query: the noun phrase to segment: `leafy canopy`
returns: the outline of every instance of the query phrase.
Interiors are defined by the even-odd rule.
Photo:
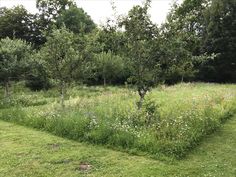
[[[88,33],[95,29],[96,25],[95,24],[92,20],[90,16],[81,8],[75,7],[77,6],[73,6],[68,9],[61,12],[57,19],[57,26],[61,26],[65,25],[68,29],[76,34],[79,34]]]
[[[29,56],[31,48],[25,41],[18,39],[11,39],[7,37],[8,38],[2,39],[1,38],[0,45],[0,78],[4,80],[7,80],[11,78],[9,77],[17,77],[21,74]]]
[[[128,16],[123,19],[120,23],[120,27],[124,27],[125,31],[125,36],[127,40],[126,45],[127,52],[127,56],[129,59],[129,63],[132,69],[132,75],[128,80],[136,86],[141,99],[140,102],[139,107],[141,107],[141,103],[146,93],[150,88],[150,87],[154,85],[156,80],[157,72],[160,69],[159,64],[157,59],[156,61],[156,55],[153,51],[156,45],[156,40],[158,37],[158,31],[156,27],[152,22],[148,13],[148,9],[150,5],[150,1],[146,1],[144,7],[139,6],[135,6],[129,11]]]
[[[65,28],[61,28],[63,29],[57,29],[52,31],[51,35],[47,37],[47,41],[43,47],[40,52],[40,57],[45,60],[47,66],[50,72],[51,77],[60,81],[66,82],[70,81],[71,74],[75,68],[78,57],[77,52],[75,49],[74,36],[74,34],[70,32]]]

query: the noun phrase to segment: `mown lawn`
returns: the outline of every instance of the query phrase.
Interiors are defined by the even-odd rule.
[[[61,138],[39,131],[10,123],[0,121],[0,177],[48,177],[59,176],[63,177],[84,176],[99,176],[116,177],[120,176],[135,177],[182,176],[188,176],[192,177],[196,176],[221,177],[232,177],[236,176],[236,115],[229,120],[215,133],[206,137],[202,143],[189,154],[185,159],[172,161],[173,162],[155,160],[148,157],[138,156],[134,156],[129,154],[111,150],[98,146],[81,143]],[[93,166],[87,171],[80,171],[79,167],[81,163],[88,163]]]

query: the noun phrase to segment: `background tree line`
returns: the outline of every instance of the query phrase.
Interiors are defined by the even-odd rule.
[[[174,3],[165,23],[159,26],[152,22],[148,13],[151,4],[151,0],[146,0],[143,6],[134,6],[129,12],[127,16],[119,16],[116,21],[108,20],[104,26],[98,27],[84,10],[77,7],[73,0],[37,0],[36,5],[40,13],[30,14],[22,5],[11,8],[0,8],[0,78],[5,87],[7,96],[10,81],[25,79],[27,86],[34,90],[47,89],[54,85],[58,85],[62,98],[63,106],[63,96],[67,86],[73,82],[90,85],[101,84],[120,84],[129,83],[135,85],[140,96],[140,106],[146,93],[151,87],[161,83],[172,84],[183,81],[231,82],[236,83],[236,0],[186,0],[180,5]]]

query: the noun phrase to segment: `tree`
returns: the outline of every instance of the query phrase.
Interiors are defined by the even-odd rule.
[[[114,1],[111,1],[111,4],[113,12],[112,17],[111,15],[108,19],[107,17],[106,23],[101,26],[101,28],[97,28],[99,29],[93,31],[93,44],[94,48],[97,48],[96,52],[98,53],[103,52],[107,52],[105,53],[111,52],[116,55],[118,55],[124,57],[124,53],[126,39],[123,31],[119,27],[120,24],[119,23],[121,19],[121,16],[117,15],[117,9],[115,5]]]
[[[0,23],[0,39],[8,37],[12,39],[14,38],[27,39],[27,38],[29,34],[29,28],[28,26],[30,22],[30,19],[29,14],[28,14],[26,9],[22,6],[17,6],[15,7],[10,9],[4,8],[1,10]]]
[[[9,82],[11,78],[11,77],[15,77],[21,75],[23,72],[23,68],[27,58],[29,55],[31,48],[26,42],[19,39],[14,39],[12,40],[8,37],[4,39],[1,39],[0,44],[0,77],[4,84],[5,90],[5,97],[8,98],[9,96]]]
[[[107,24],[101,27],[103,28],[98,31],[96,42],[99,44],[102,51],[107,52],[111,51],[114,54],[118,55],[122,55],[124,54],[124,50],[126,39],[123,32],[118,30],[118,27],[115,25],[114,24],[110,24],[109,19],[107,23]]]
[[[179,4],[174,4],[170,12],[167,17],[167,22],[163,25],[163,29],[162,30],[167,34],[170,39],[177,36],[183,41],[187,43],[185,47],[187,50],[193,53],[193,55],[199,55],[201,52],[201,42],[203,37],[204,27],[204,17],[205,11],[209,5],[209,0],[185,0],[182,4],[178,5]]]
[[[160,70],[160,61],[157,60],[157,52],[153,52],[158,49],[156,40],[158,36],[158,32],[156,26],[151,22],[150,17],[147,12],[150,5],[150,1],[146,1],[144,7],[138,6],[133,7],[129,12],[127,17],[126,17],[120,22],[120,26],[125,27],[125,36],[127,39],[126,47],[127,49],[127,56],[132,69],[132,75],[129,79],[137,88],[138,93],[140,97],[140,101],[138,103],[138,108],[141,109],[143,101],[146,94],[150,89],[158,80],[156,79]]]
[[[182,42],[185,50],[194,56],[194,59],[197,59],[197,56],[202,56],[206,54],[209,56],[215,56],[214,60],[210,60],[199,63],[200,62],[192,62],[193,70],[196,76],[196,78],[204,81],[221,82],[236,82],[235,75],[236,66],[234,61],[235,51],[235,20],[236,2],[233,0],[228,0],[224,1],[220,0],[186,0],[180,5],[174,5],[171,12],[168,16],[167,20],[162,31],[165,33],[165,40],[172,41],[177,39]]]
[[[198,73],[199,73],[199,69],[203,66],[206,61],[214,56],[213,54],[208,56],[205,52],[202,51],[202,42],[204,38],[203,34],[205,30],[204,17],[205,12],[209,5],[209,0],[186,0],[180,5],[174,4],[170,13],[168,14],[167,21],[161,28],[162,34],[162,41],[164,48],[166,57],[170,59],[167,61],[173,64],[169,69],[169,77],[166,81],[170,83],[174,83],[181,80],[187,79],[187,80],[195,78]]]
[[[88,33],[95,29],[96,25],[95,24],[92,20],[90,16],[81,8],[75,7],[77,6],[73,6],[68,9],[63,11],[59,15],[57,19],[57,26],[60,26],[58,27],[65,25],[66,27],[67,28],[76,34],[79,34]]]
[[[184,80],[187,81],[193,79],[198,72],[200,67],[207,59],[207,55],[195,55],[194,56],[193,51],[189,50],[187,40],[186,42],[182,35],[182,32],[175,32],[178,34],[170,35],[169,36],[169,32],[163,32],[161,36],[161,38],[160,42],[161,46],[159,50],[161,59],[163,64],[167,66],[166,69],[166,77],[165,81],[167,84],[171,84],[175,83],[179,81],[183,82]]]
[[[235,61],[236,51],[236,0],[213,0],[211,6],[207,10],[205,14],[205,25],[206,29],[205,30],[204,37],[203,50],[209,54],[214,53],[218,54],[215,60],[209,61],[202,69],[201,75],[204,80],[218,82],[236,82],[236,63]]]
[[[40,25],[40,21],[38,18],[37,14],[34,15],[27,12],[27,10],[22,6],[18,6],[9,9],[5,8],[1,9],[0,22],[0,38],[4,38],[8,37],[12,39],[15,38],[24,40],[31,43],[37,47],[40,45],[45,42],[44,37],[42,33],[42,26]]]
[[[61,98],[61,105],[63,108],[65,107],[64,102],[64,98],[66,90],[66,84],[70,83],[72,78],[72,74],[73,72],[77,67],[79,59],[79,55],[75,49],[74,38],[74,34],[70,32],[65,28],[54,30],[53,30],[50,36],[47,37],[47,41],[43,47],[40,51],[40,55],[41,59],[45,60],[46,64],[50,73],[51,77],[57,81],[58,81]]]
[[[107,83],[107,80],[111,82],[111,80],[120,75],[121,75],[122,71],[124,67],[124,63],[122,58],[116,55],[112,54],[112,52],[108,51],[110,52],[103,52],[97,55],[96,58],[96,62],[95,60],[96,65],[97,73],[102,76],[103,80],[104,87]]]
[[[39,15],[41,22],[42,25],[45,29],[47,31],[51,29],[53,24],[55,24],[56,21],[59,15],[60,14],[71,6],[75,6],[75,4],[73,0],[37,0],[36,2],[36,6],[38,9],[40,13]]]

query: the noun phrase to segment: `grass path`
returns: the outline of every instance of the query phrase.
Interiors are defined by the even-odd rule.
[[[187,176],[192,177],[197,176],[202,177],[206,176],[211,177],[236,177],[236,115],[230,120],[228,120],[224,126],[217,132],[209,136],[187,157],[183,160],[179,161],[169,162],[155,160],[147,157],[134,156],[124,153],[106,149],[99,146],[94,146],[83,143],[79,143],[61,138],[42,132],[5,122],[0,121],[0,177],[58,177],[88,176],[127,177],[139,177]],[[81,162],[87,162],[92,165],[92,169],[88,171],[80,172],[79,167]]]

